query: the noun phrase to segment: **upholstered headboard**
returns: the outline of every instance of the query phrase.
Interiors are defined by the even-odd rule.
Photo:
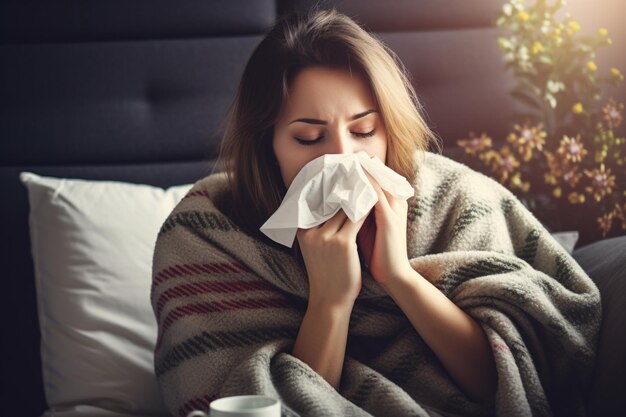
[[[488,130],[494,137],[506,135],[509,114],[516,108],[507,93],[513,81],[503,68],[493,21],[503,0],[485,0],[464,6],[463,2],[434,0],[357,1],[247,0],[165,2],[160,0],[112,0],[104,2],[65,0],[52,2],[23,0],[0,3],[0,217],[4,223],[0,254],[2,269],[2,325],[0,415],[39,415],[45,408],[39,353],[39,333],[28,225],[28,202],[26,190],[17,177],[24,170],[47,176],[127,181],[164,187],[193,182],[211,172],[220,137],[220,124],[228,108],[246,60],[263,35],[282,13],[309,8],[313,3],[336,7],[357,19],[395,50],[410,70],[430,124],[443,140],[446,153],[454,153],[454,141],[472,131]]]
[[[25,188],[18,180],[19,171],[26,170],[49,176],[91,179],[107,179],[161,186],[190,183],[210,173],[219,138],[217,128],[227,109],[246,60],[263,33],[276,20],[276,4],[273,0],[259,1],[231,0],[221,2],[185,1],[172,8],[173,3],[160,1],[114,1],[85,3],[80,1],[2,3],[0,11],[1,42],[0,49],[0,174],[2,214],[7,226],[2,234],[3,293],[2,378],[0,415],[40,415],[46,407],[42,382],[34,280],[28,228],[28,201]]]

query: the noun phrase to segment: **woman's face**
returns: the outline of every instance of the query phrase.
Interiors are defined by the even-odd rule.
[[[278,162],[284,183],[288,187],[303,166],[312,160],[325,154],[346,154],[364,151],[370,156],[377,156],[382,162],[386,162],[387,137],[382,118],[378,111],[375,100],[366,81],[359,75],[342,70],[319,67],[312,67],[303,70],[296,76],[291,87],[288,101],[286,102],[274,128],[273,149]]]

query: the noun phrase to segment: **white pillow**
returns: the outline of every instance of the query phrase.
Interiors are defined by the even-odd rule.
[[[564,231],[562,232],[555,232],[551,234],[553,238],[563,246],[569,254],[572,254],[579,238],[579,231]]]
[[[184,185],[163,189],[150,186],[108,181],[93,181],[45,177],[23,171],[19,177],[28,189],[30,208],[29,222],[37,292],[38,313],[41,333],[41,350],[45,395],[50,409],[45,415],[91,415],[94,409],[132,415],[169,415],[162,402],[154,373],[153,354],[158,328],[150,303],[151,270],[153,251],[160,226],[192,185]]]

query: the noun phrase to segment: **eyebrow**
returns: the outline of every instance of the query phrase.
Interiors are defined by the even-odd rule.
[[[302,122],[311,124],[326,125],[327,125],[327,122],[323,120],[316,119],[310,118],[301,118],[293,120],[288,124],[291,124],[297,122]],[[377,113],[378,111],[374,109],[370,109],[363,112],[354,115],[349,118],[350,122],[361,118],[371,113]]]

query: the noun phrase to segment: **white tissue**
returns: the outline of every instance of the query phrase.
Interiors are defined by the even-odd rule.
[[[298,228],[307,229],[318,225],[329,219],[342,208],[351,222],[357,222],[367,214],[378,200],[376,192],[363,170],[368,172],[383,189],[397,198],[407,199],[414,195],[414,190],[407,180],[388,167],[376,157],[370,158],[365,151],[351,154],[326,154],[307,163],[295,177],[278,209],[259,229],[273,240],[287,247],[292,246]]]

